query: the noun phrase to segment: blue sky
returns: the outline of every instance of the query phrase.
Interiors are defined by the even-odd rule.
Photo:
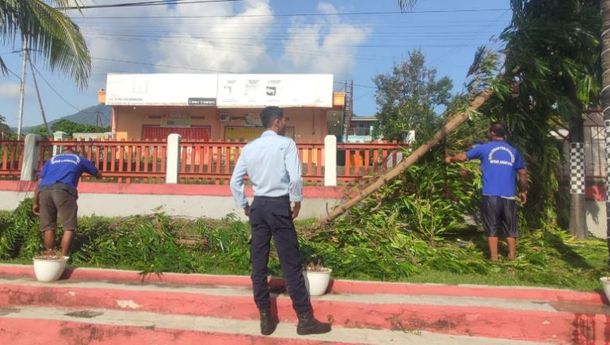
[[[420,0],[411,13],[399,13],[396,0],[357,1],[337,0],[315,1],[245,0],[236,2],[108,9],[93,9],[70,13],[83,32],[92,55],[93,68],[87,89],[79,90],[72,81],[58,72],[50,72],[40,58],[35,62],[38,82],[48,119],[52,120],[96,104],[96,91],[105,87],[106,73],[207,73],[220,72],[243,73],[334,73],[336,90],[342,90],[344,80],[354,80],[354,110],[357,115],[372,115],[376,113],[375,90],[372,78],[376,75],[390,72],[394,64],[405,59],[411,50],[420,49],[424,52],[428,66],[437,69],[439,77],[448,76],[454,81],[454,92],[461,91],[475,51],[481,44],[500,49],[501,43],[495,39],[510,22],[509,0]],[[0,113],[12,127],[17,125],[19,78],[11,74],[0,78]],[[24,127],[42,123],[30,70],[27,71]],[[8,45],[0,46],[0,54],[12,72],[20,75],[21,63],[17,47]],[[88,4],[114,4],[127,0],[84,0]]]

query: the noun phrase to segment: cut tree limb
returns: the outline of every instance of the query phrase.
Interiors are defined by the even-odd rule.
[[[377,180],[365,188],[352,198],[344,203],[336,207],[328,214],[326,218],[322,220],[322,224],[327,224],[343,214],[358,203],[378,190],[389,181],[393,179],[419,160],[423,156],[432,148],[441,142],[446,135],[459,127],[462,123],[468,119],[469,114],[477,109],[485,103],[491,96],[490,90],[478,94],[472,101],[467,109],[461,112],[454,114],[433,136],[430,140],[420,146],[401,162],[389,171],[378,177]]]

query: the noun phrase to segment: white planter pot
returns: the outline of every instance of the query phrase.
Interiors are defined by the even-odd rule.
[[[42,281],[46,282],[55,281],[59,279],[63,273],[65,269],[67,261],[69,257],[65,256],[51,259],[38,257],[33,258],[33,263],[35,276],[38,281]]]
[[[601,284],[602,282],[603,290],[608,301],[610,301],[610,277],[601,277],[600,280]]]
[[[303,275],[305,279],[305,284],[308,291],[311,296],[318,296],[323,295],[326,291],[328,287],[330,280],[331,269],[326,269],[322,271],[314,271],[304,270]]]

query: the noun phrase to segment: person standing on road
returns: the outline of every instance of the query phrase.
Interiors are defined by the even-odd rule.
[[[507,233],[507,239],[509,250],[509,259],[516,259],[516,241],[519,236],[516,208],[516,198],[522,206],[527,202],[528,179],[525,164],[519,151],[505,141],[506,131],[503,123],[495,122],[490,127],[487,133],[489,142],[477,145],[468,151],[445,157],[445,163],[460,162],[468,160],[477,159],[481,161],[482,180],[482,192],[481,213],[486,234],[488,238],[488,244],[491,261],[498,261],[498,234],[503,228]],[[519,194],[515,195],[516,188],[515,184],[517,176],[519,183]]]
[[[251,252],[252,278],[254,300],[260,313],[260,326],[262,335],[269,335],[273,333],[277,325],[276,317],[271,314],[270,294],[268,282],[268,261],[270,250],[270,241],[273,236],[283,274],[294,309],[298,316],[297,333],[301,335],[326,333],[331,330],[331,325],[314,319],[312,307],[302,272],[302,260],[293,219],[297,217],[301,208],[302,190],[301,163],[295,142],[291,139],[284,136],[287,121],[279,107],[265,107],[261,113],[261,121],[266,130],[260,137],[245,146],[237,162],[230,181],[230,187],[237,206],[243,209],[251,224]],[[247,175],[252,184],[254,192],[253,203],[249,205],[244,193],[244,179]]]
[[[40,179],[34,194],[33,212],[40,217],[40,228],[43,234],[43,240],[46,254],[54,254],[55,234],[58,216],[63,221],[63,235],[61,243],[61,251],[63,256],[68,256],[71,244],[77,225],[77,201],[78,195],[77,191],[78,181],[84,172],[101,179],[101,174],[92,163],[84,157],[76,154],[69,148],[45,162],[40,174]]]

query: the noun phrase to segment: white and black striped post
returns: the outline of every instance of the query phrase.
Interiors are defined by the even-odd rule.
[[[584,213],[585,175],[585,158],[584,143],[580,142],[572,142],[570,145],[570,192],[571,196],[570,209],[570,233],[578,238],[584,238],[586,233],[586,219]]]

